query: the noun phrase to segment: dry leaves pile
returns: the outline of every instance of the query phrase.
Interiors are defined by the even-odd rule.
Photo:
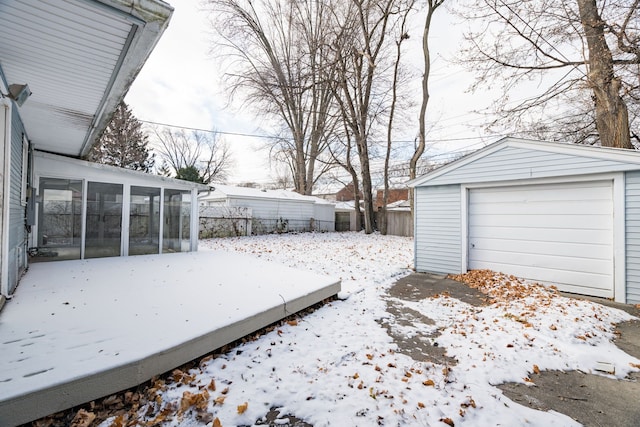
[[[538,304],[547,305],[555,298],[559,296],[557,289],[553,286],[545,286],[538,283],[528,283],[522,279],[515,276],[484,269],[486,270],[472,270],[466,273],[457,275],[449,275],[448,277],[454,280],[462,282],[473,288],[477,289],[491,298],[491,303],[494,304],[508,303],[517,299],[523,300],[529,298],[535,299]]]

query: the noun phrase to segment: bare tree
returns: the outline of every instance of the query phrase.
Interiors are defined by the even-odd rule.
[[[379,211],[379,229],[381,234],[387,235],[387,206],[389,198],[389,170],[393,139],[394,121],[396,114],[396,109],[398,102],[398,87],[400,83],[402,48],[402,43],[410,37],[407,31],[408,18],[416,0],[408,0],[401,11],[401,19],[398,28],[395,42],[396,46],[392,83],[392,96],[387,127],[387,140],[384,163],[383,178],[383,196],[382,205]]]
[[[283,124],[287,132],[272,145],[271,152],[276,160],[284,161],[291,171],[296,191],[302,194],[311,194],[316,180],[331,168],[326,161],[318,168],[328,143],[327,139],[332,127],[330,111],[333,107],[333,97],[329,85],[331,81],[324,74],[333,70],[325,64],[326,17],[333,6],[333,1],[302,0],[256,0],[252,1],[232,0],[208,0],[208,4],[217,13],[216,28],[224,41],[228,70],[226,76],[232,96],[240,95],[260,114],[266,114]]]
[[[337,32],[334,37],[335,60],[337,84],[335,88],[335,94],[343,119],[354,142],[358,156],[364,204],[364,233],[371,233],[375,230],[374,215],[373,192],[370,168],[370,153],[372,128],[388,107],[388,71],[393,68],[393,62],[389,61],[388,48],[388,40],[389,30],[398,14],[398,0],[350,0],[341,15],[335,15]]]
[[[224,182],[232,165],[232,161],[229,148],[216,132],[189,131],[165,127],[160,129],[155,128],[154,132],[156,139],[156,149],[163,161],[161,168],[165,172],[177,177],[207,184],[213,181]]]
[[[409,165],[409,179],[415,179],[417,175],[417,165],[425,150],[426,146],[426,113],[430,97],[429,86],[429,80],[431,72],[431,59],[429,39],[432,21],[435,11],[447,0],[426,0],[426,15],[423,28],[422,41],[422,55],[424,68],[422,79],[422,94],[421,105],[419,115],[418,143],[410,160]],[[414,198],[413,189],[410,192],[410,208],[413,217],[414,207]]]
[[[462,16],[473,20],[474,26],[467,35],[468,46],[464,52],[465,62],[478,72],[474,88],[496,85],[503,89],[502,96],[496,101],[497,124],[506,123],[520,129],[527,129],[537,135],[549,135],[554,139],[560,137],[581,143],[597,143],[609,147],[632,148],[631,139],[638,140],[638,104],[640,100],[640,83],[638,79],[640,60],[640,0],[577,0],[573,2],[560,2],[552,0],[475,0],[471,6],[459,11]],[[533,81],[545,88],[533,95],[513,101],[513,95],[521,84]]]

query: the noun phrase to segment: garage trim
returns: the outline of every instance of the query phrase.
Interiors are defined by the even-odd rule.
[[[461,199],[461,225],[462,239],[461,271],[468,271],[469,261],[469,231],[468,227],[469,203],[469,196],[470,190],[478,188],[492,188],[513,186],[555,184],[594,181],[613,181],[613,195],[613,281],[614,300],[618,302],[625,302],[626,298],[625,281],[626,274],[625,249],[625,182],[624,173],[608,173],[606,174],[593,174],[581,176],[560,177],[524,180],[462,184],[460,193]]]

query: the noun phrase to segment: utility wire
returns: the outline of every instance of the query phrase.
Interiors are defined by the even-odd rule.
[[[171,124],[145,120],[138,120],[141,122],[146,124],[162,126],[179,129],[197,131],[223,135],[240,136],[255,138],[276,139],[292,139],[292,138],[269,135],[244,133],[215,130],[191,127]],[[476,140],[484,137],[461,137],[457,138],[449,138],[431,139],[428,141],[434,143],[441,142],[451,142],[471,140]],[[414,143],[414,140],[393,140],[392,143]],[[385,143],[387,140],[372,140],[371,142]],[[504,135],[495,135],[499,137]]]

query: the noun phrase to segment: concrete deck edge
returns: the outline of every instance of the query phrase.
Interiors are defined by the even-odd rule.
[[[313,305],[340,292],[341,282],[337,281],[315,291],[273,307],[265,311],[174,346],[161,352],[149,355],[137,361],[86,376],[34,392],[13,397],[0,402],[0,425],[13,426],[22,424],[134,387],[147,381],[157,375],[162,374],[200,357]]]

